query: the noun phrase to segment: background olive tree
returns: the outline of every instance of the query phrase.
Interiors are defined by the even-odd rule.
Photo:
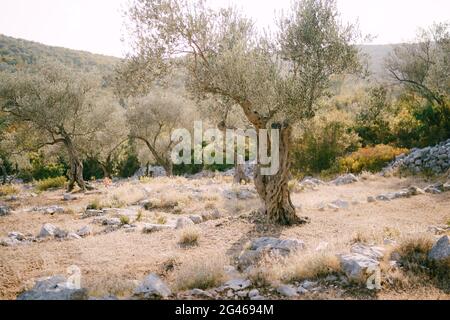
[[[172,176],[173,172],[173,164],[171,158],[171,153],[174,143],[171,138],[172,131],[178,128],[183,128],[189,118],[189,114],[183,114],[183,110],[188,110],[189,102],[180,95],[158,88],[148,95],[128,99],[127,104],[126,118],[130,133],[130,137],[144,144],[151,156],[153,161],[164,168],[168,176]]]
[[[0,107],[2,111],[10,115],[17,123],[25,123],[29,126],[28,143],[33,142],[35,150],[46,146],[62,144],[70,159],[69,184],[68,190],[72,190],[76,182],[83,191],[87,186],[83,178],[83,165],[80,153],[81,145],[89,142],[93,134],[104,128],[105,118],[110,112],[104,108],[95,108],[95,102],[100,94],[98,90],[100,81],[96,81],[95,77],[82,74],[74,70],[55,63],[45,63],[34,67],[10,73],[5,72],[1,75],[2,79],[0,86]]]
[[[340,22],[335,2],[331,0],[308,0],[295,2],[290,12],[281,18],[278,32],[261,35],[254,27],[253,22],[232,8],[216,10],[208,8],[203,1],[167,0],[135,0],[128,12],[131,22],[134,53],[129,60],[132,65],[142,63],[135,80],[149,79],[142,76],[143,71],[157,79],[178,68],[186,69],[188,75],[187,88],[199,97],[218,96],[233,100],[256,130],[275,128],[280,130],[280,170],[275,176],[261,176],[261,164],[257,164],[255,186],[264,203],[269,218],[276,223],[289,225],[305,221],[296,215],[288,189],[292,125],[301,119],[313,117],[318,100],[324,96],[332,76],[354,69],[358,64],[358,52],[352,44],[356,34],[353,25],[344,25]]]

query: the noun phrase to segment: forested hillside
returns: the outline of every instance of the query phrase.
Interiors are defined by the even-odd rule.
[[[74,50],[58,47],[54,47],[30,41],[5,36],[0,34],[0,71],[22,66],[28,64],[34,64],[39,61],[44,61],[48,59],[56,60],[69,67],[79,68],[85,71],[92,71],[97,70],[101,72],[105,72],[112,71],[115,64],[121,60],[117,58],[87,52]]]

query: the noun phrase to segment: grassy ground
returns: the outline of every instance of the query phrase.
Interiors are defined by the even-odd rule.
[[[228,264],[233,264],[235,259],[250,240],[260,236],[271,236],[304,240],[308,249],[292,259],[289,263],[271,260],[265,268],[266,272],[262,277],[269,282],[277,283],[296,272],[305,275],[314,274],[318,257],[348,251],[351,244],[359,241],[381,245],[386,237],[401,242],[410,237],[424,236],[434,240],[435,236],[428,231],[429,226],[447,224],[450,220],[450,193],[432,195],[428,194],[389,202],[366,203],[367,197],[398,190],[411,185],[426,186],[427,182],[410,178],[385,178],[369,175],[366,180],[346,186],[322,186],[317,190],[297,192],[293,193],[293,203],[301,209],[301,215],[311,217],[311,224],[289,228],[277,228],[261,222],[255,223],[251,213],[261,206],[257,199],[229,200],[223,196],[224,190],[233,190],[229,178],[190,180],[182,178],[156,179],[146,183],[125,182],[106,188],[99,183],[97,194],[78,195],[78,200],[63,202],[63,190],[44,192],[35,197],[29,196],[30,190],[22,189],[19,200],[12,203],[15,211],[12,215],[0,218],[0,237],[7,236],[8,232],[15,231],[37,235],[43,223],[50,223],[67,230],[74,231],[88,224],[93,227],[94,235],[80,240],[68,241],[49,241],[14,247],[0,247],[0,299],[12,299],[34,283],[35,278],[65,273],[70,265],[77,265],[82,270],[82,285],[90,290],[92,296],[102,296],[110,294],[126,297],[143,277],[152,271],[160,274],[175,291],[184,288],[187,280],[202,272],[211,277],[211,284],[222,281],[223,274],[219,269]],[[189,236],[174,229],[145,235],[138,231],[131,233],[121,230],[105,234],[101,232],[104,227],[91,224],[92,219],[80,220],[80,215],[87,205],[100,202],[102,206],[128,206],[140,200],[150,198],[162,199],[161,209],[140,212],[138,224],[162,222],[172,223],[181,215],[199,214],[217,210],[224,214],[223,218],[202,223]],[[376,294],[354,287],[339,287],[329,286],[320,292],[304,295],[304,299],[362,298],[369,299],[450,299],[450,292],[422,276],[410,275],[402,270],[386,275],[384,289]],[[30,207],[59,204],[67,209],[65,214],[47,215],[36,212],[26,212]],[[355,201],[349,209],[319,211],[320,203],[333,201],[337,199]],[[179,203],[175,211],[164,209],[164,202],[173,200]],[[192,245],[179,244],[186,238],[196,238]],[[325,247],[319,254],[316,248],[320,246]],[[298,266],[297,270],[292,270],[292,266]]]

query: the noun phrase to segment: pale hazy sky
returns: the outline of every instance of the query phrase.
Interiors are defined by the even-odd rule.
[[[117,56],[122,56],[126,51],[120,40],[123,34],[123,24],[122,11],[126,6],[129,0],[0,0],[0,34],[41,42],[45,44],[70,48]],[[358,19],[362,33],[377,36],[373,43],[377,44],[394,43],[411,40],[419,27],[426,27],[435,22],[450,21],[450,0],[338,0],[339,8],[345,21],[354,21]],[[288,9],[292,0],[209,0],[213,6],[220,6],[230,4],[234,4],[243,9],[246,14],[256,19],[259,26],[267,26],[273,22],[275,10]]]

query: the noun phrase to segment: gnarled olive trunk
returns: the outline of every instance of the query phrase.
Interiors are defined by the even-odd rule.
[[[86,184],[83,178],[83,164],[79,157],[77,152],[70,137],[66,136],[64,139],[64,144],[68,152],[70,164],[70,169],[68,173],[69,177],[69,181],[68,190],[69,192],[73,190],[75,186],[75,182],[82,190],[86,190],[87,188]]]
[[[307,219],[298,217],[296,213],[296,209],[292,203],[288,186],[290,175],[290,160],[289,153],[291,141],[291,127],[287,125],[282,125],[280,131],[280,139],[279,143],[280,147],[279,154],[279,159],[280,167],[278,173],[274,175],[263,176],[261,173],[261,164],[258,163],[255,172],[255,183],[256,189],[260,197],[263,201],[265,205],[265,209],[269,219],[273,222],[282,225],[292,225],[304,223],[308,221]]]

